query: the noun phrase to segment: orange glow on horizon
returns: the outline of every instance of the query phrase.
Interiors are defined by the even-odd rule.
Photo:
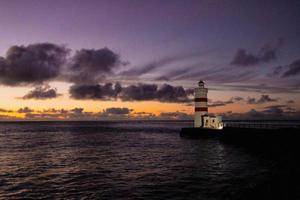
[[[0,112],[0,117],[1,115],[3,120],[6,117],[14,117],[22,119],[27,115],[23,113],[18,113],[18,109],[26,107],[34,110],[33,114],[41,113],[45,113],[45,110],[54,108],[60,110],[62,109],[67,110],[71,110],[75,108],[83,108],[85,112],[99,113],[108,108],[127,108],[132,109],[131,115],[138,115],[135,113],[145,113],[157,116],[164,112],[180,112],[193,115],[194,113],[194,106],[193,102],[188,104],[182,103],[166,103],[155,101],[123,101],[119,100],[113,101],[91,100],[75,100],[69,98],[68,89],[70,84],[60,83],[54,83],[50,86],[57,88],[58,92],[64,95],[54,99],[40,100],[25,100],[18,98],[23,96],[30,90],[33,88],[29,87],[13,87],[1,86],[0,103],[0,109],[10,111],[12,112]],[[244,101],[241,101],[223,106],[215,107],[209,107],[209,113],[215,114],[228,112],[241,113],[249,112],[252,109],[259,111],[264,109],[267,106],[272,104],[248,104]],[[234,91],[230,92],[226,91],[209,91],[208,98],[214,101],[227,101],[234,96],[241,96],[246,100],[249,96],[258,99],[261,94],[253,94]],[[280,95],[272,95],[273,98],[278,98],[283,103],[291,99],[297,102],[300,100],[296,93],[288,96]],[[299,105],[294,104],[295,108],[299,110]],[[278,104],[281,102],[276,102],[274,104]]]

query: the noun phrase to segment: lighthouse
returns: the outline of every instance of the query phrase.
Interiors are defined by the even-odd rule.
[[[201,79],[198,83],[198,87],[196,88],[195,89],[195,114],[194,123],[194,127],[203,127],[204,122],[203,121],[203,116],[208,115],[207,97],[208,89],[204,87],[204,83]]]
[[[196,88],[195,89],[195,108],[194,127],[197,128],[202,128],[217,129],[221,129],[223,128],[222,117],[220,116],[209,115],[208,110],[208,103],[207,105],[208,100],[207,97],[208,89],[204,87],[204,82],[200,80],[198,83],[198,87]]]

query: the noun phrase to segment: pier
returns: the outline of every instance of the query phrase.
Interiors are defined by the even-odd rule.
[[[223,120],[224,126],[224,127],[241,128],[245,128],[264,129],[270,129],[289,128],[300,128],[300,120]]]

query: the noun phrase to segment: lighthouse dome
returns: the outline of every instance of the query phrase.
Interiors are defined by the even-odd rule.
[[[198,83],[198,84],[200,87],[204,87],[204,83],[201,79]]]

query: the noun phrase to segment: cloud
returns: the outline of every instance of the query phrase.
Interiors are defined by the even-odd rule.
[[[284,112],[284,108],[288,107],[284,105],[274,105],[273,106],[269,106],[265,107],[265,110],[261,111],[265,114],[272,115],[277,115],[281,116]]]
[[[98,113],[88,112],[84,112],[84,109],[82,108],[76,108],[69,110],[60,109],[60,110],[52,108],[52,109],[45,110],[41,111],[36,111],[35,113],[29,112],[28,111],[25,115],[25,119],[28,120],[95,120],[99,119],[99,115]]]
[[[232,65],[245,66],[255,65],[260,61],[259,57],[256,56],[251,54],[251,53],[246,52],[246,50],[244,49],[238,49],[238,50],[235,55],[232,61],[231,62]]]
[[[81,99],[104,100],[113,100],[120,99],[124,101],[146,101],[151,100],[163,102],[188,102],[192,100],[188,97],[193,93],[193,90],[185,89],[181,86],[173,86],[165,84],[160,87],[155,84],[146,84],[140,83],[136,85],[130,85],[126,87],[122,87],[119,83],[115,83],[114,88],[112,83],[107,83],[104,85],[99,84],[95,85],[75,85],[71,86],[69,91],[70,93],[70,97],[76,99]]]
[[[152,113],[146,112],[136,112],[132,109],[124,107],[115,107],[107,108],[99,112],[88,112],[84,111],[84,108],[77,107],[69,110],[59,109],[52,108],[39,111],[40,110],[33,110],[27,107],[25,107],[12,112],[24,113],[24,117],[18,117],[4,114],[0,115],[0,120],[113,120],[130,120],[128,119],[137,120],[193,120],[193,114],[185,113],[184,111],[168,112],[163,112],[158,115]],[[226,119],[237,120],[247,120],[254,119],[252,120],[267,119],[279,120],[284,119],[299,119],[300,115],[300,111],[292,107],[285,105],[274,105],[270,106],[266,106],[263,110],[257,111],[259,110],[252,109],[247,112],[243,113],[234,113],[230,111],[225,113],[215,113],[221,115]]]
[[[257,54],[255,54],[248,52],[244,49],[242,48],[238,49],[233,59],[230,63],[231,65],[242,66],[252,66],[262,62],[270,62],[277,59],[278,55],[278,52],[283,43],[283,39],[280,38],[275,45],[267,44],[262,47]]]
[[[84,111],[84,108],[78,107],[69,110],[52,108],[41,110],[33,110],[27,107],[19,109],[15,111],[6,110],[1,108],[0,112],[13,113],[17,112],[18,113],[24,114],[22,117],[18,116],[19,117],[4,114],[0,114],[0,119],[3,120],[109,120],[113,119],[117,120],[124,119],[152,119],[156,116],[152,114],[151,115],[133,114],[134,110],[129,108],[123,107],[124,108],[115,107],[107,108],[102,111],[96,112],[88,112]]]
[[[66,61],[66,57],[70,51],[63,46],[47,43],[39,43],[37,44],[33,44],[26,46],[12,46],[7,52],[5,57],[0,57],[0,83],[6,85],[13,86],[26,85],[30,85],[39,84],[53,79],[57,77],[60,73],[61,67]]]
[[[124,108],[126,107],[121,108],[117,107],[110,107],[112,108],[108,108],[103,111],[103,114],[112,115],[129,115],[133,110],[134,109]]]
[[[267,75],[270,77],[276,77],[281,75],[283,71],[283,67],[282,66],[278,66],[274,68],[273,71],[270,71],[272,72]]]
[[[176,78],[180,76],[182,76],[190,71],[191,69],[187,67],[188,68],[176,70],[169,72],[165,75],[161,75],[161,76],[155,78],[155,81],[168,81]]]
[[[129,101],[133,100],[137,101],[148,100],[155,100],[158,87],[158,86],[154,84],[144,84],[140,83],[137,85],[131,85],[127,87],[122,89],[122,94],[121,99],[125,101]]]
[[[92,120],[97,119],[99,118],[98,113],[89,112],[85,112],[84,109],[85,108],[76,108],[69,110],[67,114],[66,116],[65,114],[65,118],[69,119],[73,120],[71,119],[82,120]]]
[[[278,100],[279,99],[274,99],[272,98],[268,95],[261,95],[261,97],[259,99],[248,97],[247,102],[249,104],[261,104],[271,102],[277,102]]]
[[[285,102],[288,104],[292,104],[296,102],[293,100],[289,100]]]
[[[84,109],[82,108],[75,108],[71,110],[70,111],[76,114],[82,114]]]
[[[121,65],[125,65],[125,62],[122,62],[119,55],[108,48],[96,49],[83,49],[76,51],[72,57],[69,57],[70,50],[64,46],[48,43],[38,43],[25,46],[11,46],[7,52],[5,57],[0,57],[0,84],[14,86],[35,85],[50,81],[55,79],[67,82],[80,83],[97,83],[104,80],[107,75],[112,75],[115,68]]]
[[[125,64],[120,61],[120,56],[111,50],[107,48],[97,49],[98,50],[90,49],[84,49],[77,51],[71,59],[70,63],[68,67],[70,73],[65,77],[68,77],[69,81],[76,83],[94,83],[105,78],[105,75],[112,74],[112,70],[121,64]]]
[[[26,113],[25,115],[25,119],[28,120],[54,120],[67,119],[64,116],[64,115],[57,113]]]
[[[149,119],[154,119],[156,118],[155,114],[149,112],[145,112],[141,111],[143,112],[135,112],[131,113],[131,117],[132,115],[134,119],[146,119],[144,120]]]
[[[227,83],[242,82],[253,79],[253,78],[257,77],[257,72],[252,70],[233,68],[229,66],[225,66],[225,67],[221,65],[210,66],[206,68],[202,68],[203,65],[201,63],[186,67],[182,67],[185,69],[176,70],[169,73],[167,73],[156,78],[155,80],[161,80],[184,81],[188,80],[193,81],[197,81],[201,77],[202,80],[205,80],[211,82],[223,84]]]
[[[277,102],[278,100],[279,99],[272,98],[268,95],[261,95],[261,97],[259,99],[248,97],[249,98],[245,100],[244,98],[238,96],[232,97],[229,100],[225,101],[219,101],[221,100],[215,101],[209,100],[208,102],[208,106],[211,107],[217,107],[226,106],[226,105],[235,103],[240,102],[246,102],[248,104],[261,104],[271,102]]]
[[[215,49],[210,49],[204,52],[194,51],[195,52],[184,53],[176,55],[166,57],[156,60],[150,62],[142,66],[137,66],[132,68],[125,71],[120,72],[119,75],[124,76],[132,77],[141,76],[145,74],[147,74],[157,69],[159,69],[168,65],[188,59],[190,59],[199,58],[199,57],[210,53],[213,51],[215,51]]]
[[[44,119],[49,120],[49,119],[53,120],[57,119],[66,120],[88,120],[119,119],[128,119],[132,118],[131,114],[133,110],[125,107],[120,108],[118,107],[113,107],[104,109],[102,112],[88,112],[84,111],[84,108],[77,107],[69,110],[60,109],[62,110],[52,109],[44,110],[39,112],[33,113],[28,113],[24,116],[28,119]]]
[[[14,112],[12,110],[8,110],[6,109],[0,108],[0,112],[5,113],[9,113]]]
[[[21,113],[30,113],[34,111],[35,110],[33,110],[28,107],[24,107],[24,108],[17,109],[19,110],[16,112]]]
[[[274,105],[272,106],[268,106],[264,108],[264,110],[259,111],[255,109],[252,109],[247,112],[243,113],[232,113],[234,112],[218,113],[223,116],[224,119],[231,120],[282,120],[298,120],[300,117],[300,111],[296,111],[295,109],[285,105]]]
[[[284,68],[286,68],[286,70],[282,75],[282,77],[287,78],[285,77],[289,77],[296,76],[300,74],[300,59],[296,60]]]
[[[143,84],[141,83],[137,85],[131,85],[122,89],[122,92],[120,98],[124,101],[137,101],[156,100],[162,102],[190,102],[191,100],[188,95],[191,95],[193,91],[184,89],[182,86],[177,86],[177,87],[166,84],[165,84],[160,87],[157,86],[159,85],[151,84]]]
[[[248,92],[267,93],[299,93],[300,91],[299,86],[292,86],[294,85],[288,86],[284,86],[282,85],[280,86],[263,84],[223,84],[225,85],[219,88],[215,87],[216,88],[210,88],[210,90],[225,91],[235,91]]]
[[[70,93],[70,97],[74,99],[83,99],[102,100],[111,100],[116,99],[117,95],[120,93],[122,89],[120,84],[118,83],[117,82],[113,88],[113,83],[107,83],[103,85],[98,84],[94,85],[74,85],[70,87],[69,92]]]
[[[22,97],[20,98],[25,99],[33,99],[42,100],[56,98],[62,95],[62,94],[57,93],[57,90],[54,88],[50,88],[50,86],[49,85],[45,85],[43,86],[39,86],[35,88],[36,89],[30,91],[25,95]]]
[[[7,121],[13,120],[17,120],[17,117],[8,115],[1,115],[0,113],[0,120]]]
[[[208,106],[211,107],[218,107],[225,106],[229,104],[231,104],[245,100],[244,99],[244,98],[236,96],[237,97],[233,97],[226,101],[213,101],[209,100],[209,102]]]
[[[42,111],[38,111],[41,113],[55,113],[62,114],[66,114],[70,111],[63,109],[59,109],[51,108],[49,109],[45,109]]]
[[[278,100],[279,99],[274,99],[270,97],[268,96],[270,95],[261,95],[260,99],[257,100],[258,105],[259,104],[262,103],[273,102],[277,102]]]
[[[169,120],[191,120],[195,117],[193,115],[182,112],[177,111],[175,112],[165,112],[159,113],[161,114],[157,117],[160,119]]]
[[[136,76],[140,76],[144,74],[148,73],[158,68],[162,67],[171,63],[174,62],[181,60],[189,56],[185,55],[183,56],[176,56],[163,58],[159,60],[155,61],[154,61],[143,66],[138,67],[134,67],[128,70],[121,72],[120,75],[125,76],[131,76],[129,77]]]

